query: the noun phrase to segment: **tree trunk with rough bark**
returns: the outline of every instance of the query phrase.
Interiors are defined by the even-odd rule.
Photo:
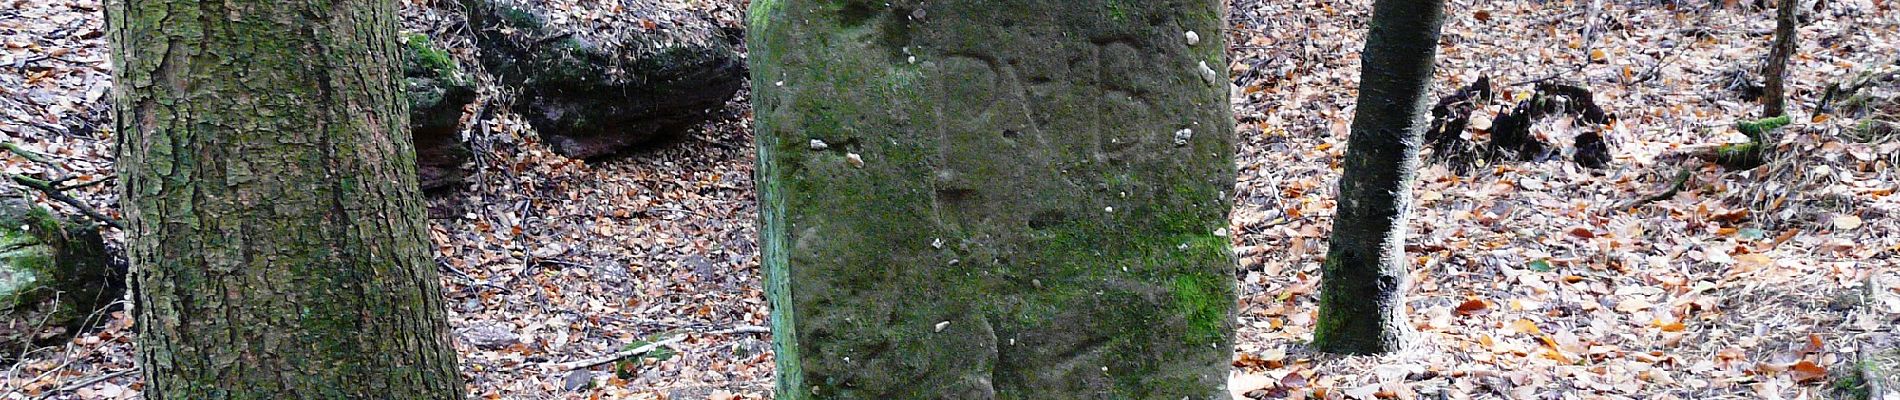
[[[1780,0],[1777,10],[1777,25],[1770,54],[1763,69],[1764,79],[1763,104],[1763,118],[1771,118],[1785,115],[1787,96],[1785,86],[1788,63],[1796,49],[1796,41],[1799,5],[1799,0]]]
[[[1406,333],[1403,294],[1406,286],[1405,227],[1422,134],[1425,128],[1430,84],[1444,8],[1443,0],[1377,0],[1363,56],[1362,81],[1340,184],[1338,211],[1322,276],[1321,302],[1314,343],[1321,351],[1351,354],[1376,354],[1398,350]]]
[[[115,72],[118,166],[128,231],[127,255],[133,267],[145,397],[153,399],[463,399],[464,388],[449,339],[437,272],[430,260],[400,71],[396,4],[390,0],[268,2],[249,0],[108,0],[107,9]]]

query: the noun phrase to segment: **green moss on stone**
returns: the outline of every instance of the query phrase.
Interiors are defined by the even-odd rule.
[[[1157,21],[1153,27],[1102,22],[1110,4],[1030,3],[996,7],[951,3],[769,0],[752,2],[750,46],[759,141],[764,265],[781,371],[780,398],[962,398],[961,388],[986,387],[999,399],[1057,399],[1088,395],[1116,398],[1177,398],[1210,394],[1224,375],[1233,297],[1232,256],[1227,240],[1212,233],[1224,225],[1232,166],[1222,88],[1176,86],[1177,82],[1202,82],[1195,72],[1159,68],[1160,60],[1128,60],[1133,73],[1154,74],[1153,109],[1103,109],[1082,70],[1055,76],[1067,54],[1093,55],[1104,42],[1159,33],[1178,38],[1185,24],[1208,38],[1217,36],[1219,20],[1194,17],[1219,11],[1215,6],[1177,22],[1156,5],[1114,0],[1123,20]],[[977,76],[945,77],[947,63],[959,56],[976,68],[990,67],[1006,99],[985,119],[958,115],[978,99],[946,98],[945,86],[977,83]],[[1196,144],[1184,147],[1156,141],[1130,152],[1099,149],[1094,121],[1119,121],[1118,127],[1099,129],[1103,135],[1169,134],[1182,125],[1198,127]],[[1033,26],[1066,15],[1096,16],[1056,22],[1077,25],[1048,41],[997,39],[998,26]],[[1154,49],[1192,65],[1219,52],[1174,44]],[[1106,387],[1064,390],[1086,382],[1107,382]],[[812,138],[827,142],[826,150],[809,149]],[[850,153],[862,157],[863,167],[846,162]]]
[[[439,77],[454,76],[459,69],[450,55],[445,51],[436,47],[427,35],[419,33],[409,33],[405,35],[405,47],[407,51],[405,59],[406,67],[419,71],[427,72]]]
[[[1221,343],[1225,340],[1226,321],[1229,317],[1229,305],[1232,301],[1233,290],[1221,288],[1224,283],[1222,279],[1201,275],[1182,275],[1176,277],[1172,286],[1178,313],[1188,317],[1188,344],[1193,345],[1203,345]]]
[[[520,29],[538,32],[544,28],[544,24],[540,17],[529,11],[511,6],[502,6],[497,12],[502,18],[502,22],[507,26],[514,29]]]

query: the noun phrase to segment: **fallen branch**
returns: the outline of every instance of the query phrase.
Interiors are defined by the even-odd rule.
[[[1684,166],[1679,172],[1668,189],[1662,192],[1640,198],[1619,206],[1615,209],[1622,210],[1629,210],[1649,203],[1674,197],[1676,194],[1685,189],[1689,180],[1693,175],[1695,168]]]
[[[683,341],[687,336],[683,334],[671,338],[651,343],[631,349],[624,350],[598,357],[577,361],[564,363],[557,366],[562,370],[573,370],[593,367],[617,361],[626,358],[646,354],[662,347]]]
[[[65,194],[65,190],[84,187],[96,184],[104,180],[78,184],[61,186],[65,182],[72,180],[73,176],[56,162],[41,154],[24,148],[10,142],[0,142],[0,148],[27,160],[43,165],[46,169],[65,177],[52,179],[40,179],[12,173],[4,173],[5,177],[19,185],[43,192],[47,197],[74,207],[89,217],[114,228],[125,229],[117,220],[103,214],[84,202]]]
[[[1672,52],[1663,54],[1650,68],[1634,76],[1634,80],[1628,82],[1624,85],[1634,85],[1644,83],[1657,78],[1661,76],[1661,69],[1675,59],[1669,56],[1676,54]]]
[[[115,219],[100,212],[83,202],[64,193],[60,187],[53,181],[43,180],[16,174],[8,173],[4,175],[16,184],[41,191],[49,198],[64,203],[77,209],[85,215],[99,222],[114,228],[125,230],[124,226]]]
[[[459,269],[450,264],[440,256],[435,259],[438,269],[446,271],[456,276],[466,280],[477,286],[491,288],[499,291],[505,294],[512,294],[513,292],[506,287],[495,284],[482,279],[476,278],[466,272]]]
[[[762,326],[748,325],[741,325],[732,328],[714,331],[702,332],[708,334],[731,334],[754,333],[770,333],[770,328]]]
[[[687,338],[685,333],[670,338],[654,342],[634,348],[625,350],[594,358],[559,364],[558,368],[562,370],[573,370],[593,367],[652,352],[666,346],[680,342]],[[755,334],[770,333],[770,327],[751,325],[741,325],[726,329],[698,332],[704,334]]]
[[[1750,121],[1741,121],[1736,124],[1736,129],[1750,139],[1748,142],[1738,143],[1698,145],[1686,147],[1663,155],[1662,160],[1699,160],[1720,165],[1730,170],[1743,170],[1752,169],[1766,163],[1768,152],[1778,140],[1771,133],[1791,123],[1787,116]]]
[[[73,382],[55,389],[46,392],[40,395],[37,399],[42,400],[50,399],[60,394],[74,391],[83,388],[108,380],[122,376],[138,372],[139,368],[135,367],[112,372]]]
[[[1595,49],[1594,44],[1600,35],[1596,28],[1600,14],[1603,9],[1603,0],[1593,0],[1588,8],[1584,27],[1582,31],[1583,41],[1582,51],[1583,57],[1583,64],[1587,65],[1596,61],[1592,55]]]

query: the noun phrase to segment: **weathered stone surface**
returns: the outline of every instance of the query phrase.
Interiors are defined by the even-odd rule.
[[[1876,327],[1900,326],[1900,272],[1889,269],[1876,271],[1867,278],[1862,289],[1861,309],[1855,314],[1857,319],[1849,324],[1871,331],[1858,337],[1859,343],[1857,347],[1858,386],[1849,390],[1859,389],[1859,393],[1847,397],[1879,400],[1900,399],[1900,332],[1882,332]]]
[[[417,153],[418,178],[423,189],[433,189],[447,186],[460,181],[464,174],[461,167],[470,158],[470,152],[458,134],[465,107],[475,101],[476,93],[473,82],[451,56],[435,44],[428,36],[420,34],[407,34],[402,38],[406,48],[403,57],[405,81],[410,108],[410,125]]]
[[[124,293],[124,274],[110,267],[102,239],[89,220],[63,220],[21,199],[18,193],[0,193],[6,199],[0,199],[0,362],[20,354],[20,345],[53,345],[70,337],[84,326],[86,317],[118,300]]]
[[[763,211],[763,262],[773,307],[781,399],[1217,399],[1229,368],[1234,299],[1233,260],[1224,230],[1235,173],[1220,1],[1022,0],[935,2],[912,0],[753,0],[749,24]]]
[[[526,118],[557,153],[576,158],[599,157],[651,141],[677,135],[710,119],[741,88],[746,70],[737,50],[739,39],[706,16],[633,6],[611,23],[549,20],[532,0],[464,0],[475,10],[470,21],[479,28],[476,41],[481,48],[483,64],[505,83],[520,90],[515,110]]]

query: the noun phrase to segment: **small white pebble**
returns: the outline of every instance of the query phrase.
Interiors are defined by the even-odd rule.
[[[1229,233],[1226,228],[1220,228],[1213,232],[1214,236],[1219,237],[1227,237]]]
[[[784,86],[784,81],[776,81],[775,84],[775,86],[780,86],[780,87]]]
[[[942,249],[944,243],[943,239],[937,238],[932,241],[931,246],[934,248]]]
[[[1217,83],[1218,77],[1217,73],[1204,61],[1200,61],[1199,66],[1200,72],[1203,78],[1209,85],[1213,85]]]
[[[950,321],[943,321],[936,324],[934,328],[936,332],[941,332],[945,330],[951,323]]]
[[[856,153],[849,153],[846,157],[848,163],[857,168],[864,168],[865,163],[861,156]]]
[[[828,143],[818,139],[810,139],[809,145],[812,150],[817,150],[819,151],[828,149],[829,147]]]
[[[1109,207],[1105,207],[1105,212],[1114,212],[1114,207],[1110,206]]]
[[[1192,31],[1188,31],[1184,33],[1188,46],[1193,46],[1197,45],[1200,41],[1200,37],[1197,32]]]

